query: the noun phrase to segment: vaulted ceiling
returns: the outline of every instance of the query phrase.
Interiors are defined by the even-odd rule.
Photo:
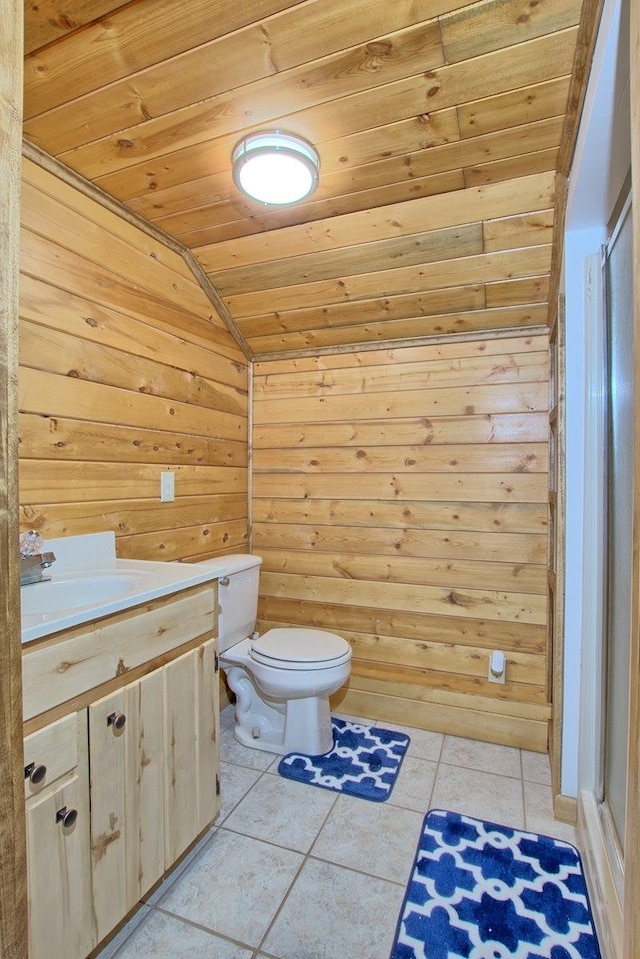
[[[565,181],[598,4],[592,0],[422,0],[94,0],[25,0],[24,137],[190,250],[219,296],[218,307],[256,357],[403,342],[440,334],[546,325],[554,311],[554,229],[562,216]],[[293,207],[266,207],[240,196],[231,178],[231,150],[245,132],[277,127],[306,137],[321,156],[320,185],[309,201]]]

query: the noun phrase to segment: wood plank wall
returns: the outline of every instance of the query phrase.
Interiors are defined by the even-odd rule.
[[[180,255],[27,159],[23,164],[23,204],[20,300],[19,463],[21,528],[37,528],[45,537],[114,530],[120,557],[163,560],[192,559],[247,549],[247,516],[248,372],[246,360]],[[175,473],[175,502],[159,502],[160,471]]]
[[[351,642],[354,654],[351,682],[340,708],[356,714],[536,750],[547,749],[549,709],[546,591],[548,462],[548,336],[514,334],[507,338],[480,337],[453,343],[256,363],[254,368],[252,550],[263,558],[259,628],[293,623],[336,630]],[[488,683],[489,654],[494,648],[506,652],[506,684]]]

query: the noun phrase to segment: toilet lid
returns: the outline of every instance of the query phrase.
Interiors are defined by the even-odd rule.
[[[301,669],[322,668],[340,664],[351,659],[351,649],[346,640],[335,634],[316,629],[296,628],[276,628],[269,631],[252,643],[251,656],[256,661],[279,668]]]

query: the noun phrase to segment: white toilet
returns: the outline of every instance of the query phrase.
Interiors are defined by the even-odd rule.
[[[338,635],[320,630],[296,627],[271,629],[260,637],[254,632],[257,616],[259,573],[262,560],[257,556],[236,554],[211,561],[211,565],[224,565],[226,575],[219,580],[219,629],[220,661],[230,687],[236,696],[234,737],[246,746],[281,754],[293,752],[316,755],[328,752],[334,746],[328,698],[349,679],[352,652],[348,642]]]

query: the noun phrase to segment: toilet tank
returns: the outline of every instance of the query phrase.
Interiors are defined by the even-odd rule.
[[[224,566],[225,574],[219,581],[218,595],[220,610],[218,622],[219,648],[221,652],[253,634],[256,626],[261,558],[253,555],[243,554],[234,554],[221,557],[216,562]]]

